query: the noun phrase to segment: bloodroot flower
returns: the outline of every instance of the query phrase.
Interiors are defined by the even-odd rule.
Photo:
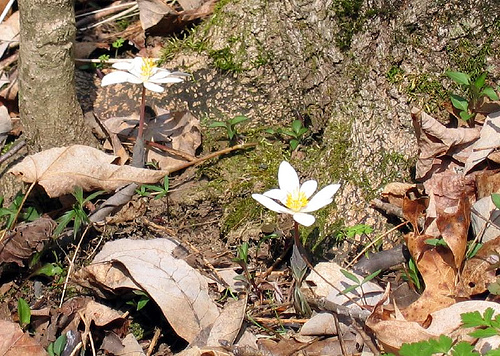
[[[155,60],[149,58],[137,57],[130,61],[123,61],[112,64],[112,67],[119,70],[109,73],[102,78],[101,85],[103,86],[127,82],[135,84],[142,84],[145,88],[155,92],[163,93],[164,89],[160,84],[173,83],[182,82],[188,75],[187,73],[179,72],[171,72],[165,69],[157,67]]]
[[[330,184],[321,189],[314,197],[310,198],[317,189],[317,182],[314,180],[309,180],[300,185],[298,175],[292,166],[284,160],[280,165],[278,173],[278,177],[279,189],[272,189],[262,194],[252,194],[253,198],[270,210],[280,213],[291,214],[296,222],[305,226],[311,226],[315,221],[315,217],[307,213],[315,211],[329,204],[333,201],[333,196],[340,187],[340,184]]]

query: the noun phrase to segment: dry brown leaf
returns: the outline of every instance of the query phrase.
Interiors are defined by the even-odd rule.
[[[193,10],[198,8],[202,5],[204,1],[202,0],[178,0],[179,5],[180,4],[184,11]]]
[[[179,244],[170,239],[138,240],[123,239],[107,243],[95,258],[92,264],[83,270],[95,272],[94,279],[102,285],[108,281],[114,286],[127,284],[130,286],[137,285],[136,289],[144,290],[157,304],[178,335],[191,343],[202,330],[212,325],[220,313],[208,294],[208,284],[204,277],[182,260],[174,258],[171,254]],[[117,276],[116,267],[122,271],[118,274],[119,284],[110,280],[108,273],[110,272]],[[115,268],[110,267],[110,262],[114,263]],[[82,277],[81,271],[78,277]]]
[[[245,315],[247,302],[247,298],[243,297],[236,301],[230,299],[225,305],[210,331],[210,334],[205,344],[207,346],[220,346],[219,340],[223,340],[232,345],[240,331]]]
[[[480,132],[480,137],[472,146],[472,152],[465,163],[464,174],[467,174],[470,170],[483,161],[495,150],[500,146],[500,111],[488,115],[484,124]]]
[[[452,251],[442,246],[435,247],[425,243],[426,240],[434,237],[426,235],[417,235],[410,233],[405,236],[407,240],[407,245],[410,252],[417,265],[419,271],[425,284],[425,289],[420,298],[403,310],[402,311],[408,321],[424,322],[430,314],[454,303],[455,287],[455,280],[457,271],[454,267],[454,257]]]
[[[401,208],[403,207],[403,201],[408,191],[415,188],[417,184],[403,183],[397,182],[387,183],[382,192],[381,195],[384,200]]]
[[[10,46],[14,46],[18,44],[19,38],[20,28],[19,15],[19,11],[16,11],[5,21],[0,24],[0,42],[5,41]]]
[[[44,348],[31,337],[27,334],[23,332],[17,323],[9,322],[11,321],[0,320],[0,355],[5,356],[17,356],[21,355],[40,356],[44,356],[48,355]]]
[[[101,190],[111,191],[133,182],[140,184],[150,184],[159,182],[169,172],[144,169],[127,166],[119,166],[111,163],[117,158],[91,147],[80,145],[72,145],[74,146],[54,148],[28,156],[21,162],[13,167],[10,172],[25,182],[29,183],[36,182],[43,187],[50,197],[56,197],[74,192],[75,185],[81,187],[86,191]]]
[[[51,239],[52,233],[56,226],[56,222],[49,217],[42,217],[32,222],[26,222],[18,224],[13,230],[9,231],[2,241],[0,243],[0,264],[5,263],[15,263],[22,267],[25,260],[32,256],[35,252],[39,252],[43,249],[45,242]]]
[[[144,134],[145,140],[163,144],[169,148],[182,152],[189,156],[194,156],[198,147],[201,145],[201,132],[200,121],[188,111],[172,112],[156,107],[157,117],[148,122],[147,127]],[[104,123],[110,133],[128,137],[135,137],[137,134],[138,115],[133,114],[129,117],[116,117],[105,120]],[[186,162],[186,160],[169,152],[165,152],[155,148],[151,148],[147,151],[146,161],[156,161],[161,169],[168,170],[182,162]]]
[[[446,155],[451,156],[456,160],[460,162],[465,163],[470,153],[470,145],[479,138],[479,129],[473,128],[447,128],[429,115],[419,109],[413,108],[411,112],[413,123],[416,133],[419,150],[419,157],[416,166],[416,179],[423,179],[429,174],[436,162],[436,158]]]
[[[478,251],[475,256],[465,262],[463,270],[461,274],[460,284],[461,290],[465,296],[469,296],[484,293],[488,288],[489,284],[496,282],[497,278],[496,274],[500,261],[500,237],[498,237],[485,243]]]
[[[335,324],[334,317],[331,313],[324,312],[320,312],[312,316],[301,328],[299,334],[307,336],[318,336],[333,335],[337,335],[337,332]]]
[[[378,306],[367,320],[366,325],[374,331],[378,341],[382,343],[386,352],[397,352],[404,343],[411,343],[436,338],[443,334],[451,337],[457,341],[461,341],[463,337],[470,342],[472,340],[466,336],[473,329],[465,329],[461,328],[462,323],[461,318],[461,314],[469,312],[478,311],[482,313],[488,308],[493,308],[498,314],[500,311],[500,306],[498,303],[483,301],[463,301],[455,304],[435,312],[431,314],[431,322],[427,329],[418,324],[418,323],[394,318],[386,313],[382,307]],[[476,345],[477,350],[482,345]],[[486,342],[493,342],[491,339]]]
[[[170,6],[159,0],[138,0],[137,3],[139,8],[140,14],[140,19],[143,30],[145,31],[156,25],[167,15],[177,15],[178,13],[175,9]]]
[[[490,196],[487,196],[478,200],[473,206],[474,214],[471,215],[471,220],[472,230],[476,238],[483,243],[494,239],[500,236],[500,210],[497,209]]]

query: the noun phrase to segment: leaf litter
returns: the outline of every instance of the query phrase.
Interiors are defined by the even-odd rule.
[[[150,240],[120,239],[105,243],[93,261],[72,276],[72,282],[109,303],[132,290],[144,292],[157,306],[176,334],[191,344],[182,354],[258,355],[263,354],[282,355],[303,352],[326,354],[356,354],[368,341],[355,328],[340,323],[340,339],[331,337],[339,334],[334,314],[348,316],[354,325],[366,323],[386,350],[397,352],[403,343],[435,338],[444,333],[460,340],[468,338],[461,328],[460,314],[469,311],[483,311],[491,307],[498,314],[498,304],[482,300],[460,301],[489,293],[492,300],[500,293],[500,282],[496,276],[500,253],[498,234],[492,224],[496,219],[490,194],[499,191],[498,174],[489,169],[491,164],[500,162],[498,155],[498,102],[482,105],[484,123],[475,127],[448,128],[418,108],[411,111],[419,148],[416,177],[420,185],[394,182],[385,187],[381,200],[397,208],[414,227],[404,238],[425,285],[418,299],[405,308],[400,308],[378,284],[370,281],[344,295],[342,291],[354,282],[340,272],[340,265],[319,263],[306,279],[308,286],[301,289],[311,302],[321,302],[317,313],[307,320],[294,319],[295,312],[285,304],[269,310],[280,317],[260,317],[260,325],[291,322],[299,332],[271,340],[267,337],[258,337],[248,324],[264,307],[251,293],[240,292],[240,297],[219,303],[213,291],[225,291],[219,279],[206,273],[206,269],[174,255],[173,251],[181,245],[173,238],[156,237]],[[152,145],[148,152],[148,160],[159,162],[160,171],[125,166],[128,154],[120,154],[121,162],[116,164],[117,157],[86,146],[76,146],[57,148],[30,156],[10,171],[27,183],[37,182],[50,197],[60,197],[73,192],[75,185],[87,191],[101,190],[112,191],[130,183],[156,183],[181,163],[192,160],[201,142],[200,121],[189,113],[170,113],[157,107],[157,116],[148,125],[145,139],[168,146],[171,151],[159,151]],[[37,341],[5,316],[1,317],[0,350],[5,354],[28,346],[31,354],[46,354],[45,349],[59,335],[78,335],[87,346],[94,339],[99,340],[103,351],[112,354],[145,354],[135,336],[131,334],[127,315],[89,298],[76,297],[66,300],[60,309],[47,312],[33,307],[33,325],[37,325]],[[152,33],[166,34],[212,13],[214,1],[182,0],[179,8],[153,1],[138,1],[142,28]],[[47,216],[33,222],[19,224],[1,240],[0,264],[24,265],[32,255],[41,252],[51,240],[55,222]],[[104,120],[110,139],[109,146],[118,154],[128,144],[119,140],[134,135],[137,118],[127,117]],[[285,276],[274,271],[260,284],[282,299],[290,285]],[[484,243],[471,258],[467,258],[470,222],[475,236]],[[482,339],[475,349],[496,347],[498,340]],[[93,48],[104,47],[100,37],[81,55],[86,57]],[[1,95],[12,101],[18,91],[14,86]],[[127,34],[131,42],[140,47],[140,34]],[[3,80],[15,83],[16,72],[2,74]],[[0,30],[9,38],[12,27],[6,23]],[[361,281],[363,276],[348,272]],[[477,206],[483,198],[485,207]],[[4,42],[3,53],[9,51]]]

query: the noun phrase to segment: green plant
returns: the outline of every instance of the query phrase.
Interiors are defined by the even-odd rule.
[[[305,134],[308,130],[303,124],[302,120],[297,119],[292,122],[290,129],[287,128],[283,129],[280,128],[276,129],[267,129],[266,132],[272,134],[282,135],[283,134],[291,137],[289,144],[292,151],[294,151],[303,140]]]
[[[361,294],[363,299],[365,298],[363,288],[363,284],[364,284],[370,281],[376,277],[381,273],[380,269],[374,272],[368,276],[366,277],[365,277],[361,282],[357,276],[351,273],[346,270],[340,269],[341,273],[347,278],[355,283],[355,284],[352,285],[344,289],[340,294],[344,294],[344,295],[358,288],[362,289],[361,290]]]
[[[425,242],[428,245],[436,247],[440,246],[448,248],[448,244],[446,242],[443,238],[438,238],[440,239],[426,239]]]
[[[50,356],[59,356],[62,354],[65,347],[66,346],[67,338],[65,334],[62,334],[53,342],[49,344],[47,351]]]
[[[300,288],[308,270],[307,265],[299,251],[299,247],[294,243],[292,254],[290,261],[290,266],[292,274],[294,280],[293,301],[296,311],[302,315],[307,317],[311,316],[312,311],[307,301]]]
[[[115,48],[115,58],[119,57],[118,56],[118,51],[123,45],[125,40],[123,38],[119,38],[112,43],[112,47]]]
[[[10,230],[13,226],[24,199],[24,195],[18,193],[14,198],[12,202],[8,208],[2,207],[4,198],[3,196],[0,196],[0,222],[6,218],[5,228]],[[18,216],[25,221],[33,221],[37,219],[41,214],[33,207],[29,207],[22,209]]]
[[[127,301],[126,304],[135,307],[136,311],[140,311],[148,303],[150,299],[148,295],[144,292],[140,290],[133,290],[134,294],[139,297],[138,300],[132,299],[134,300]]]
[[[249,256],[248,254],[249,246],[248,242],[244,242],[237,247],[237,256],[232,260],[242,267],[243,271],[243,275],[235,277],[236,280],[241,280],[245,282],[253,287],[254,291],[258,292],[259,290],[256,284],[254,277],[250,272],[248,267],[249,261]]]
[[[408,262],[408,268],[405,270],[406,274],[406,279],[410,280],[418,291],[421,291],[422,285],[420,280],[419,273],[417,266],[412,257]]]
[[[150,185],[141,185],[137,190],[136,188],[136,193],[140,195],[141,196],[146,196],[155,195],[155,200],[163,198],[168,193],[169,189],[169,180],[168,176],[164,176],[163,182],[162,186]]]
[[[28,304],[23,298],[19,298],[17,303],[18,309],[18,315],[20,327],[24,329],[30,324],[31,320],[31,312],[30,308]]]
[[[97,68],[102,69],[103,69],[106,63],[110,58],[111,57],[107,54],[103,54],[98,57],[99,61],[99,62],[96,66]]]
[[[484,97],[487,97],[492,100],[499,100],[499,98],[493,87],[486,84],[486,78],[488,73],[484,72],[474,79],[467,73],[451,71],[446,71],[445,74],[456,83],[461,86],[465,94],[466,98],[455,94],[450,94],[450,98],[453,106],[459,110],[459,115],[462,120],[467,121],[474,118]]]
[[[89,220],[87,214],[84,209],[85,205],[93,199],[103,193],[103,191],[99,191],[95,192],[84,198],[83,189],[80,187],[75,187],[75,191],[71,194],[75,197],[76,201],[71,210],[69,210],[61,216],[58,220],[58,225],[54,231],[54,235],[58,237],[71,221],[73,221],[74,238],[76,238],[77,234],[80,229],[82,225],[86,224]]]
[[[249,120],[246,116],[240,115],[238,115],[229,120],[225,121],[216,121],[212,122],[209,126],[211,128],[221,127],[226,129],[227,135],[230,142],[232,145],[238,139],[239,135],[235,126]]]
[[[353,239],[355,236],[360,235],[365,235],[369,234],[373,232],[373,228],[371,226],[364,224],[357,224],[352,226],[343,228],[338,231],[335,236],[337,241],[341,241],[345,239]]]

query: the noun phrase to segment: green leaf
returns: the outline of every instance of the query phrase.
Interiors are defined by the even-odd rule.
[[[236,116],[229,121],[231,123],[229,124],[235,125],[243,122],[249,120],[246,116],[240,115],[241,116]]]
[[[447,336],[443,335],[441,335],[438,340],[432,339],[428,340],[429,344],[433,347],[434,351],[434,353],[440,352],[441,353],[446,353],[451,349],[453,342],[451,338]]]
[[[340,269],[341,273],[347,278],[354,282],[359,284],[360,282],[360,280],[355,275],[350,272],[346,270]]]
[[[491,350],[487,352],[484,356],[500,356],[500,349],[496,348],[498,349]],[[476,354],[473,355],[480,355],[476,353]]]
[[[286,129],[284,129],[283,128],[282,133],[292,137],[296,138],[297,135],[296,134],[294,131]]]
[[[450,94],[450,98],[453,106],[459,110],[464,111],[468,111],[468,101],[464,98],[454,94]]]
[[[488,287],[487,287],[489,292],[494,295],[500,295],[500,282],[497,278],[497,281],[488,285]]]
[[[50,356],[56,356],[54,352],[54,344],[53,342],[48,345],[47,351],[49,355]]]
[[[216,122],[212,122],[209,126],[209,128],[222,127],[227,128],[227,123],[218,121],[214,121]]]
[[[479,355],[480,354],[474,351],[474,346],[464,341],[461,341],[455,345],[451,353],[452,355],[453,356],[472,356]]]
[[[497,209],[500,209],[500,194],[498,193],[492,193],[491,195],[491,199]]]
[[[473,312],[462,313],[461,315],[461,319],[463,324],[463,327],[467,328],[472,327],[485,326],[484,321],[479,311],[475,311]]]
[[[302,128],[298,131],[297,136],[302,137],[308,130],[308,129],[304,127]]]
[[[299,144],[299,141],[296,139],[291,139],[289,145],[290,143],[290,147],[293,152],[298,146]]]
[[[76,214],[74,210],[69,210],[71,211],[68,211],[64,214],[58,220],[59,224],[58,225],[54,231],[54,235],[57,236],[61,234],[62,232],[67,226],[74,218]]]
[[[484,72],[474,81],[474,85],[477,89],[478,91],[482,89],[485,84],[486,76],[487,76],[487,72]]]
[[[427,239],[426,238],[425,243],[432,246],[441,246],[448,247],[448,246],[444,239],[440,238],[442,239]]]
[[[85,203],[92,200],[98,196],[106,192],[104,191],[98,191],[93,193],[88,196],[87,197],[83,202],[84,203]]]
[[[490,307],[486,309],[483,314],[483,318],[486,324],[490,326],[491,326],[492,316],[493,318],[494,312],[493,308]]]
[[[346,288],[342,291],[341,290],[340,294],[344,295],[354,290],[359,287],[359,284],[355,284],[357,285],[352,285]]]
[[[143,308],[144,308],[147,303],[149,302],[149,298],[146,296],[142,296],[138,302],[137,303],[136,310],[139,311]]]
[[[381,269],[379,269],[368,276],[364,278],[361,284],[363,284],[370,281],[381,273]]]
[[[53,344],[53,349],[54,353],[56,356],[60,356],[63,352],[66,345],[67,339],[66,335],[64,334],[63,334],[59,336]]]
[[[470,77],[468,74],[460,72],[450,71],[446,71],[445,73],[448,77],[454,81],[459,84],[465,85],[469,85],[470,83]]]
[[[293,131],[297,134],[298,134],[301,129],[302,127],[303,129],[303,124],[301,120],[294,120],[291,126]]]
[[[30,308],[26,301],[22,298],[19,298],[18,303],[18,315],[20,326],[23,328],[28,325],[30,324],[31,314]]]
[[[499,100],[499,98],[497,94],[493,88],[489,86],[486,86],[481,93],[482,95],[486,95],[490,100]]]
[[[54,263],[47,263],[36,271],[33,275],[44,275],[50,277],[61,274],[63,271],[61,267]]]
[[[465,121],[467,121],[474,116],[474,113],[469,114],[467,111],[461,111],[459,114],[460,118]]]
[[[485,329],[479,329],[469,333],[470,336],[478,338],[485,338],[493,336],[498,335],[498,331],[494,328],[489,327]]]
[[[263,131],[270,134],[275,134],[278,132],[275,130],[270,128]]]
[[[420,342],[412,343],[410,344],[406,344],[406,343],[402,345],[399,351],[400,356],[432,356],[434,352],[433,346],[427,341],[422,341]]]

